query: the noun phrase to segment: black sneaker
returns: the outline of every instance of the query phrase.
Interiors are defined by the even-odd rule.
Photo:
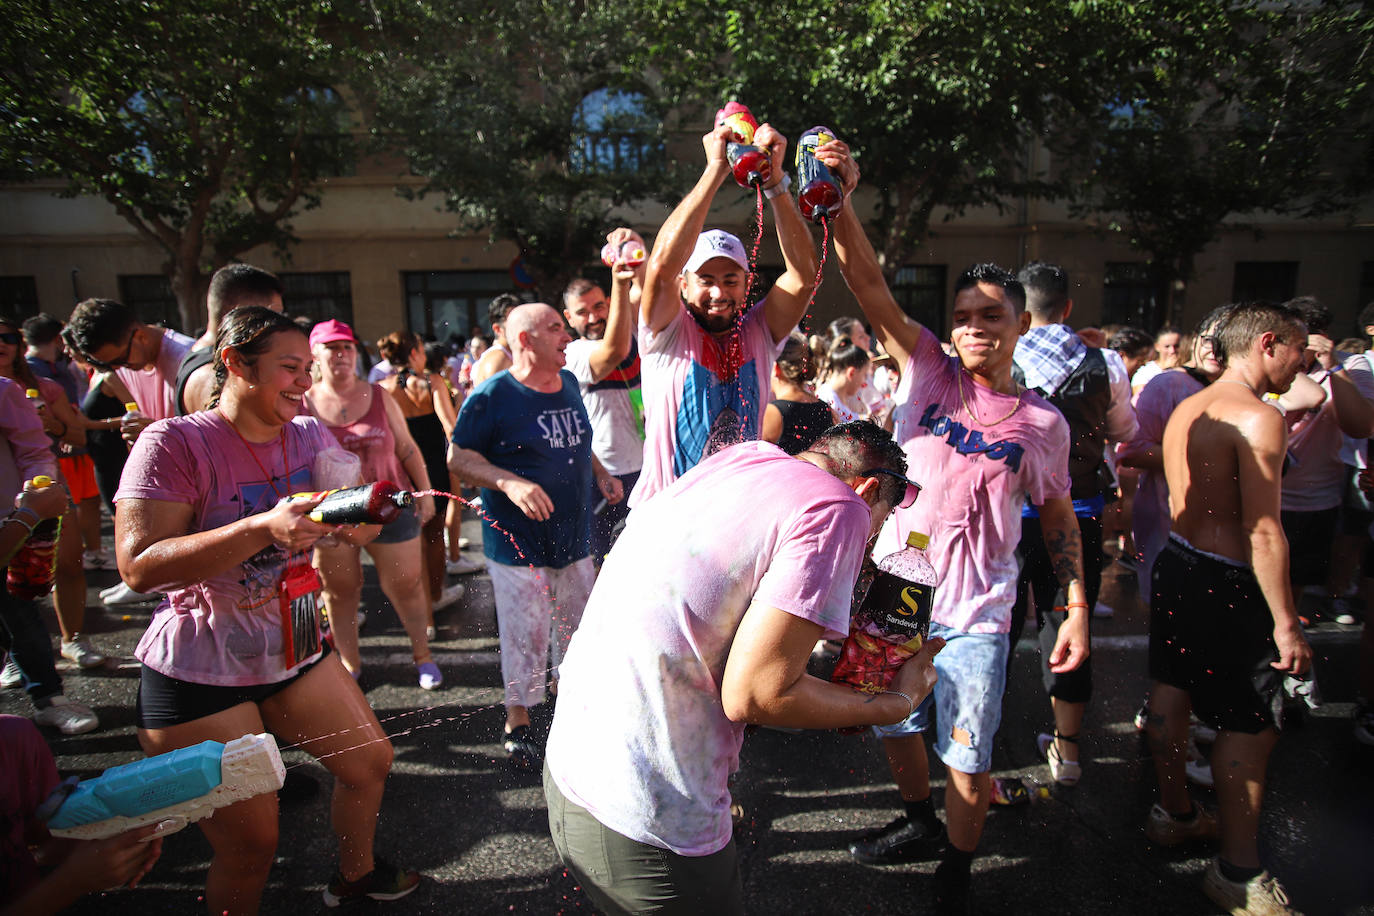
[[[530,726],[522,724],[504,735],[503,748],[512,765],[521,770],[536,771],[542,767],[542,750],[533,736]]]
[[[391,901],[399,899],[414,891],[420,882],[420,876],[418,872],[398,868],[379,856],[374,856],[374,870],[363,877],[347,883],[337,871],[323,892],[324,903],[330,907],[337,907],[342,903],[360,900],[365,897],[381,901]]]
[[[937,867],[934,877],[936,912],[942,916],[963,916],[971,911],[970,898],[971,875],[967,869],[957,867],[943,860]]]
[[[938,855],[946,844],[946,832],[943,824],[934,832],[924,825],[912,823],[906,815],[901,815],[883,828],[869,833],[848,845],[849,852],[859,863],[871,865],[892,864],[930,859]]]

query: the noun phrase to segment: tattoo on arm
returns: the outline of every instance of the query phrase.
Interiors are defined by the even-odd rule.
[[[1071,582],[1082,579],[1081,535],[1076,525],[1064,530],[1051,531],[1046,533],[1046,545],[1057,579],[1066,589]]]

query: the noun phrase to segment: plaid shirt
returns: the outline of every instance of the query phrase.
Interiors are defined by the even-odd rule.
[[[1046,397],[1052,397],[1081,363],[1087,352],[1087,346],[1071,328],[1061,324],[1034,327],[1018,340],[1014,355],[1014,363],[1022,370],[1026,387],[1041,391]]]

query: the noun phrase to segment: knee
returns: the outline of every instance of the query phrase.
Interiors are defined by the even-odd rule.
[[[389,739],[382,739],[353,750],[340,757],[340,765],[333,774],[339,783],[355,790],[362,790],[380,787],[385,781],[391,768],[394,757],[394,749]]]

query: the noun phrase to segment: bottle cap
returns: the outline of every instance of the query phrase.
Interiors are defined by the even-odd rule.
[[[138,405],[136,401],[131,401],[124,404],[126,412],[138,412]]]
[[[36,389],[30,388],[26,390],[25,394],[28,399],[38,399],[40,396],[40,392]]]
[[[35,488],[44,489],[52,485],[53,481],[51,477],[44,475],[39,475],[32,478],[31,482]]]
[[[929,545],[929,535],[919,532],[913,531],[908,534],[907,541],[907,545],[924,551]]]

